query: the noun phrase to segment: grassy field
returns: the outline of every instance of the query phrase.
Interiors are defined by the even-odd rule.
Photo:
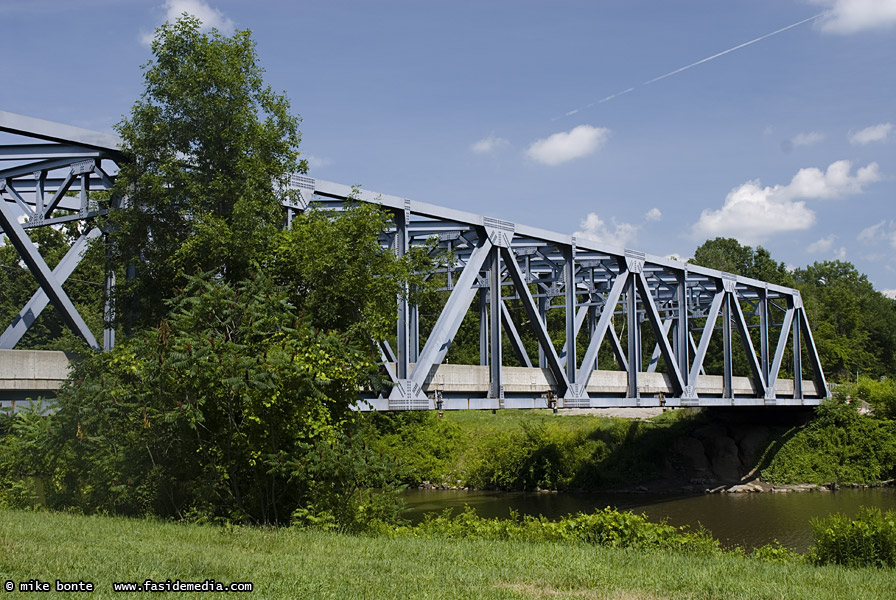
[[[681,599],[773,599],[896,598],[896,571],[813,566],[801,564],[772,564],[731,554],[703,557],[672,553],[606,549],[592,546],[409,538],[362,537],[284,529],[227,528],[108,517],[0,510],[0,584],[38,579],[45,582],[90,580],[97,588],[89,597],[110,598],[122,596],[112,592],[112,582],[155,580],[252,582],[254,598],[458,598],[462,599],[591,598],[628,600]],[[208,597],[191,593],[162,593],[152,597]],[[0,596],[21,597],[34,595],[0,592]],[[41,597],[62,596],[51,591]]]

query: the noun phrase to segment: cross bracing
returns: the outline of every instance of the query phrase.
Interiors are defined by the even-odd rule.
[[[440,283],[445,302],[437,315],[424,316],[405,298],[396,299],[396,337],[377,341],[393,388],[388,397],[361,392],[360,409],[502,408],[533,407],[812,405],[827,395],[827,385],[798,290],[615,246],[449,208],[297,175],[290,184],[301,193],[301,201],[284,206],[287,221],[311,204],[339,210],[348,202],[371,202],[393,213],[393,224],[381,237],[382,246],[398,253],[423,245],[445,252],[451,259],[429,276]],[[28,229],[74,220],[89,223],[105,210],[117,210],[118,203],[96,204],[90,192],[111,189],[120,155],[117,137],[0,112],[0,130],[33,139],[26,144],[0,145],[0,226],[36,278],[40,289],[0,338],[0,348],[13,348],[46,304],[53,303],[68,325],[96,349],[99,345],[61,287],[81,258],[87,238],[104,234],[91,227],[52,272],[26,234]],[[479,320],[479,361],[473,365],[447,364],[446,359],[465,319]],[[115,341],[110,327],[103,339],[108,349]],[[13,204],[29,219],[19,224]]]

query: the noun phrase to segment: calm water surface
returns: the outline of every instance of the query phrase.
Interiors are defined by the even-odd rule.
[[[408,508],[407,518],[415,522],[422,520],[425,514],[449,509],[460,511],[467,504],[483,517],[507,517],[512,509],[523,515],[543,515],[549,518],[558,518],[571,513],[591,511],[609,506],[645,514],[653,521],[667,519],[670,524],[695,526],[701,524],[726,546],[758,547],[776,539],[788,547],[804,553],[812,543],[810,519],[836,513],[855,515],[861,506],[875,506],[883,510],[896,510],[896,488],[878,489],[847,489],[833,492],[715,494],[684,496],[629,494],[514,493],[442,490],[410,490],[403,494]]]

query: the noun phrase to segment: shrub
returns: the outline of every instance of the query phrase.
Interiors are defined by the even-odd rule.
[[[811,523],[813,530],[814,544],[809,553],[810,560],[816,564],[836,564],[852,567],[896,567],[896,511],[881,512],[878,508],[865,508],[861,509],[857,517],[853,519],[841,514],[835,514],[823,519],[813,519]]]
[[[767,468],[762,471],[763,479],[775,483],[876,483],[892,477],[896,472],[896,430],[892,421],[872,416],[857,414],[855,403],[848,404],[840,391],[836,396],[818,407],[816,418],[784,443]]]
[[[777,539],[772,542],[752,550],[751,557],[764,562],[777,563],[782,563],[796,562],[801,560],[802,556],[798,553],[783,546]]]
[[[717,551],[720,545],[704,529],[693,532],[684,527],[675,527],[664,522],[656,523],[648,521],[646,516],[618,510],[609,507],[592,513],[578,513],[556,521],[551,521],[542,516],[526,516],[521,519],[517,513],[512,512],[509,519],[490,519],[480,517],[468,506],[461,514],[454,516],[448,510],[436,516],[429,516],[421,523],[407,531],[415,535],[498,540],[512,540],[532,542],[570,542],[621,548],[656,548],[706,554]]]

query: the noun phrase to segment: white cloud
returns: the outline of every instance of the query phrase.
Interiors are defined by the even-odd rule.
[[[837,198],[862,192],[864,185],[881,180],[878,163],[874,162],[864,167],[858,169],[855,176],[850,175],[852,164],[847,159],[832,163],[825,173],[816,168],[805,168],[800,170],[787,187],[775,186],[774,191],[789,198]]]
[[[820,142],[824,139],[824,134],[817,132],[811,132],[807,133],[801,133],[796,135],[791,141],[794,147],[813,145]]]
[[[892,299],[896,299],[896,289],[889,289],[887,290],[881,290],[881,293],[885,296]]]
[[[813,3],[829,7],[819,23],[822,31],[841,34],[851,34],[866,30],[883,29],[893,26],[896,22],[896,0],[813,0]]]
[[[863,145],[873,142],[883,141],[888,138],[893,128],[892,124],[888,122],[867,127],[855,133],[850,136],[850,142],[854,144]]]
[[[492,134],[479,140],[471,145],[470,149],[473,153],[480,154],[488,154],[510,145],[510,141]]]
[[[581,125],[567,132],[560,132],[534,142],[529,147],[526,154],[531,158],[546,165],[555,166],[568,161],[586,156],[594,152],[607,141],[610,133],[609,129],[585,125]]]
[[[815,168],[801,169],[787,186],[762,187],[759,181],[750,181],[735,188],[727,195],[723,206],[717,210],[705,209],[693,229],[693,236],[709,238],[720,236],[734,237],[747,245],[759,243],[776,234],[810,228],[815,223],[815,214],[802,199],[837,198],[863,192],[863,185],[880,180],[879,168],[876,162],[858,169],[855,175],[851,175],[851,163],[847,161],[838,161],[831,164],[825,172]]]
[[[837,238],[837,236],[833,234],[823,238],[822,238],[811,244],[806,248],[806,251],[811,254],[820,254],[825,253],[832,249],[834,242]]]
[[[305,159],[307,162],[310,169],[318,169],[323,168],[330,165],[333,161],[327,158],[318,157],[313,155],[306,155]]]
[[[615,218],[611,218],[612,228],[595,213],[591,211],[586,218],[581,220],[579,226],[584,230],[580,231],[576,231],[573,235],[578,238],[588,238],[608,244],[626,247],[636,240],[640,226],[622,222],[617,222]]]
[[[163,6],[166,12],[164,22],[172,23],[185,13],[195,16],[202,22],[202,30],[207,31],[213,28],[223,33],[228,34],[232,33],[235,26],[234,22],[219,10],[211,6],[203,0],[166,0]],[[154,38],[154,33],[146,33],[141,36],[141,41],[148,46]]]
[[[864,229],[858,234],[857,239],[865,244],[874,244],[881,241],[888,243],[891,247],[896,248],[896,221],[892,221],[881,220],[881,221]]]
[[[648,221],[660,221],[662,218],[662,212],[658,208],[654,207],[649,210],[645,215],[645,219]]]

